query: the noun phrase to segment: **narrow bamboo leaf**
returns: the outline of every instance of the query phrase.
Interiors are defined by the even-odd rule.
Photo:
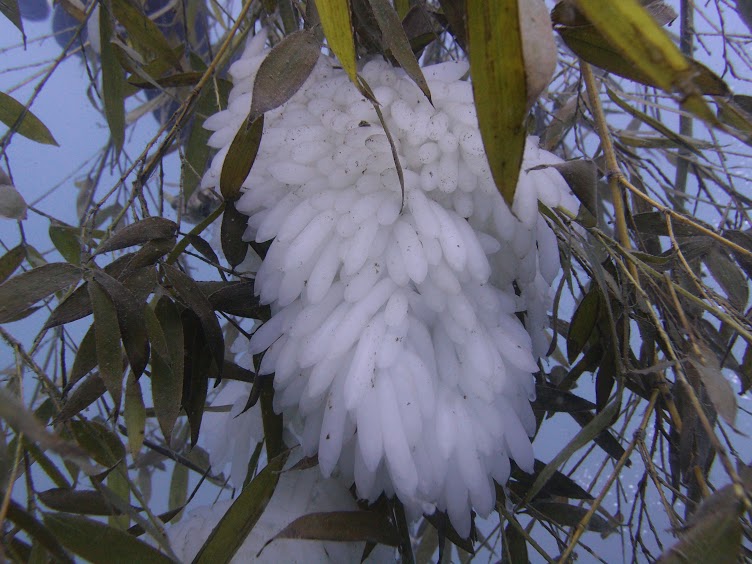
[[[567,356],[570,363],[574,361],[584,348],[595,328],[601,309],[601,295],[595,285],[583,298],[574,313],[571,320],[567,337]]]
[[[0,323],[5,323],[37,302],[60,290],[64,289],[78,282],[81,277],[81,271],[78,267],[64,263],[52,263],[38,267],[7,280],[0,287]]]
[[[159,28],[152,20],[125,0],[111,0],[114,15],[127,31],[130,40],[136,49],[147,60],[157,57],[176,68],[180,68],[181,64],[172,47]]]
[[[123,366],[120,342],[121,338],[117,312],[115,306],[105,290],[96,280],[92,279],[88,284],[88,290],[94,314],[94,325],[97,363],[99,367],[100,374],[115,404],[116,410],[120,406],[123,382]]]
[[[222,218],[221,233],[221,243],[223,252],[230,266],[234,268],[245,260],[248,249],[248,243],[242,239],[244,233],[247,226],[248,217],[237,210],[233,202],[227,202]]]
[[[574,499],[589,500],[594,499],[591,495],[572,479],[561,472],[557,470],[550,477],[547,482],[540,490],[541,496],[553,497],[556,496]],[[546,464],[541,461],[536,459],[534,463],[534,470],[533,474],[528,474],[522,471],[517,465],[513,463],[512,467],[511,478],[522,485],[525,493],[538,477],[546,469]]]
[[[707,391],[711,401],[716,410],[723,418],[727,423],[733,426],[736,420],[737,406],[736,397],[730,383],[725,377],[721,371],[719,364],[715,355],[710,349],[703,347],[703,359],[691,358],[689,366],[696,371]]]
[[[37,497],[48,507],[56,511],[79,514],[100,515],[110,515],[119,513],[98,490],[75,490],[67,488],[55,488],[37,493]]]
[[[230,562],[233,557],[257,522],[272,497],[288,454],[284,453],[271,460],[268,464],[239,495],[213,530],[193,561],[194,564],[218,564]]]
[[[114,506],[122,511],[118,514],[110,515],[107,520],[109,526],[122,530],[127,530],[130,523],[129,511],[123,511],[124,507],[130,509],[129,505],[130,497],[130,488],[127,476],[127,470],[125,461],[121,460],[106,476],[106,488],[100,484],[101,491]]]
[[[172,88],[186,86],[194,86],[199,82],[203,75],[203,71],[191,71],[187,72],[182,72],[159,78],[155,78],[153,82],[139,80],[132,77],[128,79],[128,83],[134,86],[144,89],[150,89],[154,88],[154,83],[160,87],[165,88]],[[177,57],[173,56],[173,59]]]
[[[551,165],[543,165],[530,169],[546,168],[549,166],[559,172],[580,202],[590,213],[594,217],[598,217],[597,194],[598,168],[592,160],[577,159]]]
[[[349,0],[317,0],[316,5],[323,29],[328,45],[354,84],[359,87],[357,76],[356,56],[354,40],[354,35]]]
[[[558,53],[555,39],[553,33],[551,20],[544,0],[522,0],[518,2],[519,20],[523,57],[525,67],[526,100],[527,98],[526,110],[529,111],[551,81],[556,67]]]
[[[461,48],[467,53],[467,37],[466,14],[466,0],[440,0],[440,5],[449,25],[449,30]]]
[[[21,31],[22,35],[24,34],[23,21],[19,9],[18,0],[0,0],[0,12],[16,27]]]
[[[33,141],[43,144],[47,144],[59,146],[57,142],[49,130],[39,118],[33,114],[30,110],[26,110],[23,105],[7,94],[0,92],[0,121],[10,128],[16,127],[15,131],[21,135]]]
[[[233,315],[265,321],[270,320],[271,314],[268,306],[260,304],[257,297],[253,295],[253,282],[230,282],[225,284],[208,294],[208,298],[213,307],[217,310]]]
[[[64,259],[69,263],[76,265],[80,264],[81,260],[81,242],[76,229],[68,226],[52,223],[49,228],[48,232],[50,239],[55,247]]]
[[[744,311],[749,298],[749,292],[748,279],[742,271],[723,249],[716,248],[713,252],[709,253],[704,257],[703,262],[710,272],[712,276],[726,295],[731,305],[740,311]]]
[[[77,415],[102,396],[107,390],[103,380],[98,373],[94,373],[78,386],[68,397],[59,413],[55,419],[55,423],[62,423],[72,418]]]
[[[421,90],[430,102],[431,96],[429,87],[424,77],[401,22],[399,16],[388,0],[368,0],[382,35],[384,43],[399,64]]]
[[[513,201],[522,160],[526,135],[524,124],[526,113],[526,80],[521,31],[517,2],[497,2],[493,0],[479,0],[467,3],[467,25],[472,83],[479,127],[494,180],[499,191],[510,206]]]
[[[97,354],[96,345],[95,326],[92,322],[92,324],[80,342],[69,376],[68,388],[72,387],[77,382],[97,366]]]
[[[591,440],[615,461],[618,461],[623,455],[625,450],[618,440],[607,427],[602,430]],[[593,421],[594,416],[588,412],[571,412],[570,415],[575,421],[584,428],[588,426]],[[627,460],[625,464],[627,467],[631,467],[631,461]]]
[[[0,218],[16,220],[25,220],[27,217],[27,205],[23,197],[20,193],[13,185],[0,183]]]
[[[186,356],[182,381],[182,391],[181,404],[186,413],[191,433],[191,443],[194,447],[198,440],[207,396],[208,388],[209,373],[212,367],[212,360],[210,350],[204,330],[199,319],[192,310],[184,310],[181,315],[183,324],[184,344]]]
[[[189,469],[183,464],[175,463],[171,477],[168,498],[168,508],[173,509],[183,507],[186,502],[188,494],[189,478]]]
[[[115,47],[111,41],[114,37],[113,25],[110,18],[110,13],[108,9],[99,9],[99,24],[101,53],[100,54],[102,74],[102,93],[105,115],[110,130],[112,141],[118,155],[121,150],[124,142],[125,128],[125,109],[124,104],[125,92],[125,80],[123,71],[117,56]]]
[[[272,49],[261,64],[255,78],[249,120],[254,120],[259,115],[274,109],[282,105],[294,95],[308,78],[320,56],[320,44],[313,29],[305,29],[292,33],[286,37]]]
[[[172,560],[153,547],[123,531],[84,517],[59,513],[44,515],[44,523],[60,541],[65,547],[82,557],[96,564],[132,564],[132,562],[162,564],[171,564]]]
[[[399,546],[399,536],[395,527],[384,515],[374,511],[334,511],[307,514],[297,518],[267,542],[265,546],[278,539],[295,539],[346,542],[371,542],[391,546]]]
[[[171,346],[178,349],[175,354],[182,354],[183,346],[182,325],[176,308],[167,298],[163,298],[158,302],[156,314],[151,308],[146,308],[145,312],[146,326],[152,346],[151,365],[151,387],[155,413],[162,432],[169,445],[171,433],[180,411],[183,382],[183,373],[182,364],[178,367],[174,366],[170,349],[165,333],[169,330],[172,340]],[[179,348],[177,344],[179,339]]]
[[[533,501],[528,506],[534,510],[530,512],[533,516],[542,518],[553,522],[564,527],[576,527],[588,511],[589,508],[551,501]],[[587,526],[587,530],[598,532],[605,535],[613,531],[616,525],[596,514],[593,514]]]
[[[117,250],[136,245],[141,245],[149,241],[157,239],[169,239],[173,237],[177,231],[178,226],[175,222],[161,217],[150,217],[145,219],[118,229],[113,235],[102,243],[96,250],[96,254]]]
[[[91,421],[75,420],[69,422],[72,431],[79,445],[83,448],[100,464],[108,468],[112,468],[125,458],[126,452],[125,448],[117,435],[103,424]]]
[[[695,71],[677,46],[645,9],[635,0],[622,0],[618,2],[602,2],[598,0],[576,0],[577,7],[595,27],[628,61],[665,91],[678,94],[682,100],[682,106],[710,124],[717,125],[717,119],[693,84]]]
[[[207,342],[221,376],[221,371],[224,359],[224,338],[217,318],[210,303],[193,280],[175,267],[165,264],[163,266],[167,277],[179,295],[200,320],[205,334]]]
[[[73,564],[74,560],[65,550],[61,544],[55,532],[49,529],[35,518],[32,514],[29,513],[19,504],[10,498],[7,513],[7,519],[29,535],[30,538],[35,540],[42,546],[59,562]]]
[[[234,201],[238,199],[241,188],[251,170],[259,148],[263,131],[264,117],[263,113],[251,121],[247,121],[240,127],[231,144],[224,162],[220,175],[220,190],[224,199],[228,201]]]
[[[26,253],[23,243],[11,249],[0,258],[0,284],[4,283],[9,277],[13,275],[18,268],[23,263]]]
[[[71,485],[67,478],[51,459],[32,441],[24,440],[24,447],[30,456],[43,470],[48,477],[59,487],[69,489]]]
[[[530,405],[535,409],[557,412],[590,411],[595,409],[595,404],[576,395],[550,386],[538,384],[536,387],[536,400]]]
[[[527,543],[525,538],[516,527],[509,523],[505,529],[504,533],[505,541],[502,542],[502,559],[501,564],[515,564],[520,563],[524,564],[529,562],[528,556]]]
[[[145,433],[146,411],[144,404],[141,387],[139,382],[131,371],[126,380],[125,400],[124,409],[124,417],[128,435],[128,443],[131,454],[135,459],[139,453],[143,444]]]
[[[127,288],[116,279],[101,271],[94,271],[94,279],[104,289],[114,306],[116,311],[118,325],[123,344],[132,370],[136,378],[140,377],[148,362],[150,348],[145,326],[144,314],[145,302],[139,299]],[[154,272],[151,268],[147,272]],[[96,322],[96,308],[95,310],[95,324]]]

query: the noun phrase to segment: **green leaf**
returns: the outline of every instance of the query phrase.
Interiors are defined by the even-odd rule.
[[[517,527],[510,524],[504,529],[504,535],[505,539],[502,543],[502,559],[501,564],[524,564],[529,563],[527,545],[527,541]]]
[[[0,258],[0,284],[4,283],[18,268],[23,262],[26,255],[25,245],[21,244],[11,249]]]
[[[382,35],[384,43],[398,63],[421,90],[431,102],[430,90],[406,35],[398,14],[387,0],[368,0]]]
[[[125,109],[124,105],[125,91],[125,82],[124,73],[117,56],[115,47],[111,41],[115,37],[109,11],[105,3],[99,11],[99,23],[101,54],[100,52],[102,75],[102,94],[105,114],[113,143],[118,156],[123,147],[125,132]]]
[[[531,404],[532,408],[546,411],[559,412],[589,411],[594,410],[596,406],[591,402],[564,390],[560,390],[551,386],[538,384],[536,387],[536,400]]]
[[[526,136],[524,123],[527,112],[525,63],[523,55],[522,36],[517,2],[498,2],[494,0],[476,0],[467,3],[467,26],[472,84],[479,126],[485,149],[496,186],[508,204],[512,204],[522,161]]]
[[[556,523],[561,526],[566,527],[576,527],[588,511],[586,507],[578,506],[552,501],[533,501],[527,506],[535,511],[530,511],[531,515]],[[587,530],[598,532],[603,534],[607,534],[613,531],[615,527],[616,523],[611,523],[599,515],[593,514],[588,522]]]
[[[64,259],[69,263],[76,265],[80,264],[81,260],[81,242],[79,238],[79,229],[56,223],[51,223],[48,232],[50,239],[55,247]]]
[[[127,31],[130,40],[136,49],[147,61],[155,57],[167,62],[175,68],[180,68],[181,64],[173,49],[157,25],[148,17],[125,0],[111,0],[114,15]]]
[[[315,3],[328,45],[354,84],[359,87],[357,76],[356,56],[354,40],[354,35],[349,0],[317,0]]]
[[[248,217],[237,210],[233,202],[227,202],[222,218],[221,233],[221,243],[223,252],[230,266],[234,268],[245,260],[248,249],[248,244],[242,238],[247,226]]]
[[[61,423],[66,421],[77,415],[102,396],[107,390],[103,380],[99,374],[95,373],[86,378],[68,397],[55,419],[55,423]]]
[[[294,520],[272,538],[265,543],[264,548],[277,539],[296,539],[343,542],[360,542],[364,541],[397,547],[400,539],[397,530],[385,515],[376,511],[333,511],[306,514]]]
[[[212,360],[206,336],[199,319],[192,310],[184,310],[181,315],[183,324],[184,344],[186,354],[182,384],[182,391],[181,404],[187,415],[191,433],[191,442],[194,447],[198,440],[207,397],[209,373],[212,368]]]
[[[171,433],[180,411],[183,385],[184,361],[184,346],[183,327],[178,309],[170,299],[164,296],[157,302],[155,313],[151,313],[150,308],[146,312],[146,324],[152,346],[152,394],[156,416],[165,439],[169,443]]]
[[[144,405],[141,387],[133,372],[130,372],[126,380],[124,415],[128,437],[128,442],[130,451],[134,459],[138,456],[144,441],[145,435],[146,410]]]
[[[24,531],[33,539],[46,549],[58,562],[74,564],[74,560],[70,557],[61,544],[57,534],[49,529],[35,518],[32,514],[29,513],[19,504],[10,498],[8,506],[7,515],[8,520]]]
[[[196,315],[200,321],[204,331],[208,345],[221,376],[221,371],[224,359],[224,338],[218,321],[211,304],[191,278],[173,266],[164,263],[163,268],[168,279],[179,295]]]
[[[92,279],[88,284],[88,290],[94,314],[94,325],[97,363],[99,367],[100,374],[115,404],[115,408],[119,409],[122,395],[123,379],[123,365],[120,342],[121,338],[117,312],[115,306],[105,290],[96,280]]]
[[[176,509],[184,506],[188,497],[189,475],[189,469],[184,465],[179,463],[175,463],[171,478],[168,499],[168,507],[171,509]]]
[[[80,342],[69,377],[68,388],[72,386],[97,366],[97,357],[95,327],[93,323]]]
[[[23,22],[21,16],[18,4],[18,0],[0,0],[0,12],[16,27],[24,34]]]
[[[23,197],[20,193],[13,185],[0,183],[0,217],[15,220],[25,220],[27,217],[27,205]]]
[[[229,562],[240,547],[261,516],[273,494],[280,476],[281,471],[289,453],[283,453],[270,461],[268,465],[246,486],[227,511],[212,532],[193,560],[193,564],[219,564]]]
[[[236,134],[228,150],[220,175],[220,190],[224,199],[228,201],[234,201],[238,199],[242,186],[249,174],[255,160],[260,144],[263,131],[264,118],[263,114],[250,121],[246,120]]]
[[[7,94],[0,92],[0,121],[10,128],[14,128],[17,133],[33,141],[43,144],[47,144],[59,146],[56,140],[42,121],[29,110],[26,109],[23,105]]]
[[[6,323],[37,302],[60,290],[64,289],[78,282],[81,277],[81,271],[78,267],[64,263],[51,263],[28,271],[9,279],[0,286],[0,323]]]
[[[131,564],[135,562],[141,564],[160,563],[171,564],[172,560],[151,546],[123,531],[84,517],[59,513],[44,515],[44,523],[63,545],[70,550],[95,564]]]
[[[120,228],[110,237],[104,241],[96,250],[95,254],[99,254],[137,245],[142,245],[147,242],[158,239],[170,239],[175,236],[178,228],[177,224],[170,220],[159,217],[150,217],[145,219]]]
[[[125,448],[117,435],[103,424],[91,421],[73,420],[68,423],[79,445],[91,454],[92,458],[100,464],[108,468],[112,468],[125,458],[126,454]]]
[[[715,354],[709,348],[702,346],[702,358],[689,358],[688,370],[694,370],[699,376],[715,409],[729,425],[735,425],[737,410],[736,397],[730,383],[723,374]]]
[[[575,311],[569,325],[569,331],[567,337],[567,356],[570,363],[574,361],[584,348],[595,328],[600,314],[602,298],[600,292],[594,285],[589,292],[585,295]]]
[[[95,490],[75,490],[67,488],[54,488],[42,492],[38,492],[37,497],[48,507],[56,511],[71,513],[95,515],[111,515],[119,513],[100,492]]]

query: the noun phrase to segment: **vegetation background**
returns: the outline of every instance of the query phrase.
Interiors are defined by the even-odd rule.
[[[0,216],[0,339],[0,552],[10,561],[169,561],[171,552],[160,530],[198,502],[234,496],[243,516],[258,515],[276,484],[263,469],[277,465],[280,426],[270,407],[271,383],[236,365],[224,350],[270,313],[252,299],[252,279],[235,271],[249,249],[240,239],[245,220],[232,207],[259,135],[236,138],[235,169],[223,171],[222,194],[201,192],[198,182],[210,156],[201,122],[224,106],[230,85],[225,71],[250,31],[268,27],[273,47],[298,33],[318,34],[356,81],[357,61],[380,52],[421,84],[418,65],[470,56],[479,120],[497,185],[508,200],[513,192],[525,135],[539,135],[542,146],[568,160],[560,169],[583,204],[578,217],[541,209],[558,227],[563,270],[552,315],[553,341],[537,377],[536,474],[514,473],[492,519],[477,522],[473,538],[462,540],[438,514],[407,526],[396,501],[362,509],[374,518],[359,528],[336,514],[327,530],[300,523],[299,536],[391,543],[403,561],[586,561],[732,562],[751,559],[748,387],[752,386],[752,327],[749,316],[749,277],[752,272],[749,180],[752,115],[752,3],[748,0],[605,1],[571,0],[549,5],[557,52],[531,49],[551,38],[550,24],[526,25],[534,3],[448,0],[256,0],[245,2],[108,0],[90,4],[64,0],[52,8],[42,1],[2,0],[0,91]],[[250,382],[265,414],[265,442],[257,447],[247,496],[229,490],[223,476],[213,471],[199,441],[202,418],[208,413],[218,377]],[[213,533],[197,560],[228,561],[254,523],[252,516],[239,527],[228,516]],[[277,105],[293,93],[306,69],[295,66],[260,98]],[[551,83],[535,74],[550,63],[556,66]]]

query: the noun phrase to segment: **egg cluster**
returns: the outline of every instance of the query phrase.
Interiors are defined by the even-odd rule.
[[[256,275],[255,290],[264,304],[271,304],[273,317],[253,334],[251,353],[265,352],[259,373],[274,373],[275,409],[300,422],[299,439],[306,455],[318,454],[320,470],[326,477],[334,472],[356,486],[359,497],[374,501],[382,492],[398,496],[413,515],[445,509],[459,534],[469,534],[471,509],[486,516],[495,504],[494,482],[506,483],[512,458],[523,470],[532,471],[534,458],[529,438],[536,428],[529,401],[534,398],[536,362],[548,345],[546,331],[551,286],[560,268],[557,238],[538,210],[538,202],[575,211],[578,205],[565,180],[552,168],[531,168],[562,162],[529,139],[513,206],[508,207],[494,185],[480,136],[466,62],[448,62],[424,68],[432,104],[403,71],[382,60],[370,60],[360,71],[375,95],[401,165],[404,193],[388,136],[372,103],[364,98],[333,60],[322,56],[305,84],[286,104],[266,115],[261,147],[236,207],[249,216],[246,239],[272,243]],[[244,56],[229,69],[234,82],[228,109],[208,118],[205,126],[214,131],[209,144],[219,150],[203,180],[203,188],[216,188],[229,145],[248,114],[255,75],[264,56],[264,35],[249,40]]]

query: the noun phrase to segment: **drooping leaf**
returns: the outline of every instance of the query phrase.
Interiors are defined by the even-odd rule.
[[[398,546],[399,538],[397,531],[392,523],[383,515],[375,511],[332,511],[307,514],[297,518],[267,542],[265,546],[278,539],[296,539],[343,542],[359,542],[366,541],[391,546]]]
[[[134,47],[148,60],[155,57],[167,62],[175,68],[180,68],[181,64],[173,49],[157,25],[148,17],[125,0],[111,0],[113,13],[118,21],[125,28]]]
[[[368,0],[372,11],[382,35],[384,46],[390,50],[392,55],[427,98],[431,100],[430,90],[409,42],[399,16],[388,0]]]
[[[244,233],[247,226],[248,217],[237,210],[235,206],[234,202],[227,202],[222,218],[221,233],[221,243],[223,252],[229,264],[233,268],[242,263],[246,256],[248,249],[248,243],[242,239]]]
[[[214,358],[221,377],[221,373],[224,357],[224,338],[217,318],[210,303],[193,280],[175,267],[165,264],[163,266],[166,276],[181,298],[195,314],[201,322],[211,354]]]
[[[126,382],[124,410],[124,417],[128,434],[128,443],[130,451],[135,459],[140,452],[145,436],[146,410],[144,404],[141,387],[139,382],[132,371],[128,375]]]
[[[68,388],[72,386],[97,366],[97,356],[96,343],[95,326],[92,322],[92,324],[81,340],[69,375]]]
[[[591,411],[595,409],[595,404],[576,395],[550,386],[538,384],[536,387],[536,400],[530,405],[535,409],[556,412]]]
[[[531,514],[553,522],[564,527],[576,527],[584,516],[588,511],[587,507],[578,506],[552,501],[533,501],[528,506],[533,509]],[[613,531],[616,524],[610,522],[599,515],[593,514],[587,524],[587,530],[589,530],[605,534]]]
[[[58,562],[74,564],[74,560],[65,550],[61,544],[55,532],[37,520],[32,514],[28,512],[19,504],[10,498],[7,511],[7,519],[20,529],[26,532],[30,538],[36,541],[48,551]]]
[[[703,261],[712,276],[719,285],[728,298],[731,305],[741,311],[745,310],[749,297],[749,290],[748,279],[742,271],[737,265],[729,256],[724,249],[720,249],[716,247],[713,251],[704,256]]]
[[[240,547],[262,514],[273,494],[280,476],[280,472],[289,454],[284,453],[270,461],[266,467],[246,486],[227,511],[210,535],[193,560],[193,564],[220,564],[229,562]]]
[[[65,225],[55,223],[51,223],[48,232],[50,239],[55,247],[65,260],[69,263],[76,265],[80,264],[81,260],[81,242],[76,229]]]
[[[526,97],[526,108],[528,112],[551,81],[556,67],[557,59],[557,50],[548,9],[543,0],[526,0],[518,2],[519,19],[525,75]]]
[[[206,335],[199,319],[192,310],[184,310],[181,315],[184,335],[184,349],[186,353],[182,383],[182,391],[181,404],[186,413],[191,433],[191,444],[195,446],[198,440],[205,407],[208,388],[209,373],[212,366],[212,360]]]
[[[63,513],[51,513],[44,516],[44,523],[66,548],[95,564],[132,564],[132,562],[162,564],[171,564],[172,560],[155,548],[121,530],[109,526],[82,516],[68,515]]]
[[[92,421],[73,420],[68,423],[79,445],[83,448],[100,464],[108,468],[112,468],[125,458],[126,452],[125,448],[117,435],[101,423]]]
[[[460,47],[467,53],[467,44],[466,7],[466,0],[440,0],[440,5],[449,25],[449,30]]]
[[[304,29],[293,33],[287,36],[271,50],[259,67],[254,84],[249,117],[249,121],[253,121],[261,114],[279,107],[291,98],[300,88],[309,76],[320,56],[320,45],[314,31],[310,29]]]
[[[253,293],[253,282],[229,282],[209,291],[207,295],[210,302],[215,309],[232,315],[266,321],[271,317],[269,308],[265,305],[261,305]]]
[[[540,490],[541,496],[544,495],[550,497],[556,496],[574,499],[593,500],[592,496],[571,478],[557,470],[550,477],[547,482]],[[511,477],[517,482],[523,485],[525,493],[537,478],[546,468],[546,464],[540,460],[536,459],[534,463],[534,470],[533,474],[528,474],[524,472],[515,464],[512,465]]]
[[[157,239],[169,239],[174,237],[178,227],[176,223],[170,220],[159,217],[150,217],[126,226],[119,229],[110,237],[103,242],[96,250],[96,254],[117,250],[136,245],[141,245],[149,241]]]
[[[183,507],[186,502],[188,494],[189,478],[189,469],[183,464],[175,463],[171,477],[168,498],[168,507],[172,509]]]
[[[184,360],[184,344],[183,327],[179,312],[175,304],[168,298],[163,296],[157,303],[154,314],[159,324],[155,325],[151,314],[147,310],[146,315],[147,328],[152,345],[152,393],[156,416],[163,434],[168,442],[173,428],[180,411],[183,388]]]
[[[600,313],[602,300],[601,295],[597,287],[593,286],[589,292],[584,296],[574,313],[570,322],[569,331],[567,337],[567,356],[570,363],[574,361],[584,348],[595,328]]]
[[[20,193],[13,185],[0,183],[0,217],[15,220],[25,220],[27,217],[27,205],[23,197]]]
[[[494,0],[478,0],[467,3],[467,29],[473,92],[481,135],[496,186],[508,204],[512,204],[522,161],[526,135],[524,124],[527,103],[525,65],[523,53],[521,25],[517,2],[498,2]]]
[[[24,245],[19,245],[11,249],[0,258],[0,284],[4,283],[18,268],[22,264],[26,254]]]
[[[694,369],[700,378],[716,411],[721,415],[726,422],[733,426],[736,420],[737,406],[736,397],[730,383],[723,374],[714,353],[703,346],[703,359],[690,358],[688,369]]]
[[[50,263],[31,270],[9,279],[0,286],[0,323],[6,323],[20,313],[44,298],[77,282],[81,276],[81,271],[78,267],[64,263]]]
[[[100,374],[115,404],[116,409],[120,407],[123,383],[123,366],[120,342],[121,338],[117,312],[115,306],[105,290],[96,280],[92,279],[88,284],[88,289],[94,315],[94,327],[97,363],[99,367]]]
[[[19,9],[18,0],[0,0],[0,12],[24,35],[23,21]]]
[[[239,197],[241,188],[251,170],[259,148],[263,131],[264,116],[262,114],[249,122],[248,120],[240,127],[231,144],[224,162],[220,175],[220,190],[224,199],[228,201],[235,201]]]
[[[122,150],[125,134],[125,80],[124,73],[116,53],[116,49],[112,41],[115,37],[109,10],[105,9],[99,9],[100,55],[102,74],[102,94],[105,114],[114,146],[117,154]]]
[[[527,564],[529,561],[528,557],[527,542],[525,538],[515,526],[510,524],[505,527],[504,534],[505,542],[502,543],[502,564]]]
[[[107,389],[102,378],[98,373],[94,373],[84,380],[68,397],[55,420],[56,423],[61,423],[66,421],[77,415],[98,399],[105,393]]]
[[[353,27],[351,17],[350,0],[318,0],[315,4],[328,45],[339,61],[353,83],[358,86],[356,56]]]
[[[0,121],[10,128],[16,127],[16,132],[21,135],[33,141],[43,144],[48,144],[58,146],[57,142],[43,122],[29,110],[26,110],[23,105],[7,94],[0,92]]]

